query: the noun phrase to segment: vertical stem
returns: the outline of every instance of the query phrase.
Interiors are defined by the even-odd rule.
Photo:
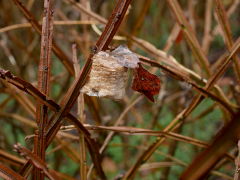
[[[140,4],[141,2],[141,1],[137,3],[139,4],[139,6],[141,6],[142,6],[141,9],[140,13],[138,18],[134,24],[133,28],[132,29],[131,34],[132,36],[136,36],[137,37],[139,32],[141,29],[141,27],[143,24],[145,17],[147,14],[149,10],[152,0],[144,0],[141,5]],[[132,41],[129,41],[128,46],[129,49],[131,49],[133,44],[132,45]]]
[[[44,13],[42,29],[41,47],[41,51],[39,64],[38,79],[38,89],[42,92],[49,96],[50,86],[50,81],[51,59],[52,41],[53,19],[53,11],[51,11],[51,8],[52,0],[44,0]],[[47,123],[48,115],[47,117],[47,112],[48,108],[44,105],[37,101],[36,116],[36,122],[39,127],[38,134],[38,139],[37,148],[33,147],[36,149],[36,153],[38,157],[40,157],[45,163],[45,153],[46,141],[45,132],[44,130]],[[37,170],[38,171],[34,171],[34,177],[36,177],[36,179],[44,180],[44,174]]]
[[[234,176],[234,180],[237,180],[239,175],[238,173],[239,165],[240,151],[240,139],[238,142],[238,155],[236,163],[236,167]]]
[[[205,16],[205,20],[204,33],[202,44],[202,48],[206,56],[207,55],[208,55],[211,39],[211,33],[210,35],[211,31],[212,17],[212,5],[211,0],[206,0],[205,4],[206,4]]]
[[[38,143],[38,130],[35,131],[34,144],[34,154],[37,155]],[[37,170],[34,166],[33,173],[33,179],[37,179]]]
[[[87,172],[86,155],[85,140],[83,135],[80,131],[79,134],[79,144],[80,162],[80,174],[81,180],[87,180]],[[80,93],[80,95],[78,98],[77,103],[77,111],[79,118],[80,121],[83,125],[85,122],[86,118],[84,104],[84,97],[83,93]],[[77,55],[76,44],[74,44],[72,45],[73,55],[73,59],[75,74],[76,79],[77,77],[80,72],[80,67],[78,62]]]
[[[188,44],[192,52],[200,66],[205,72],[207,77],[210,78],[212,75],[212,73],[209,68],[210,64],[197,39],[197,38],[189,24],[184,14],[182,9],[179,4],[177,0],[167,0],[167,2],[169,6],[174,14],[179,24],[182,28],[182,30],[184,34]],[[227,112],[226,113],[222,107],[221,109],[223,116],[224,119],[227,120],[229,119]],[[220,95],[215,89],[214,92],[217,96],[221,96]]]
[[[91,52],[90,51],[90,37],[88,31],[88,27],[87,25],[83,25],[83,31],[84,37],[83,35],[84,41],[84,52],[82,52],[84,55],[86,62],[88,58],[88,56]],[[80,3],[86,8],[87,8],[87,4],[91,3],[88,1],[90,0],[81,0]],[[81,20],[86,21],[84,20],[89,20],[88,16],[83,13],[81,15]]]
[[[222,30],[223,34],[223,38],[225,43],[228,50],[229,52],[234,42],[233,37],[231,31],[231,29],[229,21],[227,17],[227,13],[223,3],[221,0],[213,0],[213,3],[215,11],[218,17],[218,21]],[[237,56],[233,57],[233,68],[238,84],[240,84],[240,68],[239,57],[236,55]]]
[[[80,142],[79,146],[80,152],[80,164],[81,162],[80,166],[81,170],[80,169],[81,175],[81,180],[87,180],[87,167],[86,160],[87,162],[86,155],[85,140],[83,134],[82,135],[79,131],[79,138]],[[85,109],[84,104],[84,97],[83,93],[81,93],[79,98],[80,98],[81,109],[80,107],[81,114],[81,123],[84,124],[86,119]]]
[[[194,1],[192,0],[188,0],[188,14],[189,24],[192,29],[194,34],[196,34],[196,24],[194,18]]]

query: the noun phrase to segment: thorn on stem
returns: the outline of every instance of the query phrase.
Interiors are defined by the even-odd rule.
[[[117,16],[115,17],[120,18],[122,15],[122,13],[117,13]]]
[[[98,50],[98,46],[96,44],[94,47],[94,52],[96,52]]]

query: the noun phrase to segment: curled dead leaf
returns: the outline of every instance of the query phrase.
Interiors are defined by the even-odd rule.
[[[161,88],[161,84],[160,80],[157,75],[152,74],[142,67],[141,63],[139,63],[139,68],[133,69],[133,76],[132,89],[135,91],[137,91],[147,96],[152,102],[156,103],[156,102],[153,97],[155,95],[159,94],[160,88]]]

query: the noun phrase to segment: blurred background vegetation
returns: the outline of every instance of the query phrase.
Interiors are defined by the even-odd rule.
[[[186,82],[180,82],[163,73],[158,69],[155,74],[161,79],[162,87],[159,96],[154,96],[158,103],[154,104],[144,97],[140,102],[135,105],[135,109],[140,117],[136,118],[136,114],[130,111],[124,117],[124,122],[120,125],[162,131],[173,119],[177,115],[187,107],[196,94]],[[40,46],[41,36],[31,27],[18,28],[0,33],[0,67],[33,84],[37,82],[38,63],[40,55]],[[35,129],[25,125],[17,119],[8,114],[17,115],[36,121],[14,97],[15,89],[11,90],[0,80],[0,149],[8,153],[18,155],[12,151],[12,145],[18,142],[29,149],[33,149],[33,139],[24,140],[27,135],[33,134]],[[128,171],[144,151],[156,138],[155,136],[137,135],[127,135],[116,133],[102,155],[102,164],[107,177],[111,179]],[[176,129],[174,132],[210,143],[212,139],[221,128],[224,123],[219,107],[210,99],[206,98],[185,120],[180,128]],[[136,31],[134,35],[145,40],[159,49],[163,49],[176,22],[175,18],[165,1],[152,0],[143,21]],[[84,65],[86,58],[84,48],[86,38],[84,32],[84,25],[54,25],[53,38],[70,59],[72,59],[72,44],[77,43],[80,66]],[[163,142],[154,154],[149,159],[146,163],[161,162],[174,162],[165,155],[167,154],[187,164],[190,164],[196,156],[203,148],[183,142],[168,139]],[[106,99],[93,98],[93,102],[96,103],[101,122],[97,122],[86,105],[86,123],[107,126],[112,126],[127,106],[126,101],[122,100],[118,102]],[[47,150],[46,162],[52,169],[79,179],[79,164],[72,159],[60,148],[51,152],[54,148],[59,147],[59,141],[54,141]],[[55,78],[51,83],[50,97],[59,104],[74,79],[53,52],[51,73]],[[202,42],[204,33],[206,0],[178,0],[200,43]],[[141,168],[134,179],[165,179],[176,180],[187,167],[179,163],[171,164],[164,163],[152,169],[149,165]],[[199,67],[181,32],[171,48],[167,53],[173,56],[180,63],[205,78],[204,71]],[[0,30],[5,27],[17,24],[29,23],[12,0],[0,0]],[[55,21],[67,20],[81,20],[81,13],[72,6],[61,0],[54,0],[52,6]],[[131,6],[121,26],[127,33],[132,33],[147,2],[146,0],[132,0]],[[212,66],[227,49],[220,32],[216,36],[212,36],[210,48],[207,56]],[[217,83],[222,89],[227,97],[235,104],[234,95],[231,87],[236,87],[237,83],[231,65],[225,74]],[[113,0],[90,0],[91,10],[108,20],[117,1]],[[229,18],[232,34],[235,41],[240,36],[240,8],[238,3],[236,8]],[[40,22],[43,16],[43,1],[23,0],[22,2]],[[132,51],[155,60],[149,53],[127,40],[113,40],[111,45],[117,47],[121,45],[128,46]],[[87,27],[89,48],[87,52],[93,52],[93,48],[99,36],[89,24]],[[232,162],[226,161],[217,170],[233,178],[235,166]],[[109,132],[104,130],[99,131],[91,130],[92,137],[96,139],[100,147]],[[0,161],[6,164],[18,173],[21,168],[22,164],[12,164],[4,161],[0,153]],[[132,101],[134,93],[131,89],[131,74],[126,89],[126,95]],[[65,139],[66,143],[70,143],[73,148],[78,149],[78,139]],[[227,10],[235,3],[240,2],[233,0],[223,0],[224,5]],[[218,23],[212,6],[212,15],[211,32]],[[208,179],[225,179],[212,174]],[[76,136],[78,135],[77,129],[67,132]],[[36,100],[31,96],[27,96],[35,106]],[[70,112],[77,116],[76,105]],[[104,30],[104,25],[96,25],[100,31]],[[88,153],[88,167],[91,163],[91,158]],[[237,147],[234,146],[229,149],[229,153]],[[49,109],[49,118],[54,113]],[[91,178],[96,179],[94,170]],[[70,125],[64,119],[63,125]],[[74,35],[73,31],[79,33]],[[78,44],[83,45],[81,49]]]

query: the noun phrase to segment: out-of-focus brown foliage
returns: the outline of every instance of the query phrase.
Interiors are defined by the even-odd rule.
[[[237,179],[239,168],[239,148],[235,145],[238,139],[240,95],[240,70],[238,53],[240,49],[239,6],[240,0],[232,0],[181,1],[173,0],[162,1],[154,0],[120,0],[116,1],[106,0],[47,0],[43,1],[29,0],[2,0],[0,4],[0,132],[0,177],[7,179],[60,179],[146,179],[187,179],[208,178],[215,179],[219,176],[226,179]],[[141,93],[134,92],[131,88],[132,76],[131,71],[126,85],[126,94],[121,102],[79,94],[80,90],[87,81],[92,65],[92,58],[97,52],[113,50],[120,45],[127,46],[141,61],[137,77],[133,78],[133,89]],[[142,77],[147,83],[150,76],[159,77],[161,81],[154,82],[153,91],[149,92],[149,86],[141,82]],[[148,70],[151,75],[143,75],[142,66]],[[15,149],[20,156],[13,152],[13,143]],[[147,95],[150,101],[139,93]]]

